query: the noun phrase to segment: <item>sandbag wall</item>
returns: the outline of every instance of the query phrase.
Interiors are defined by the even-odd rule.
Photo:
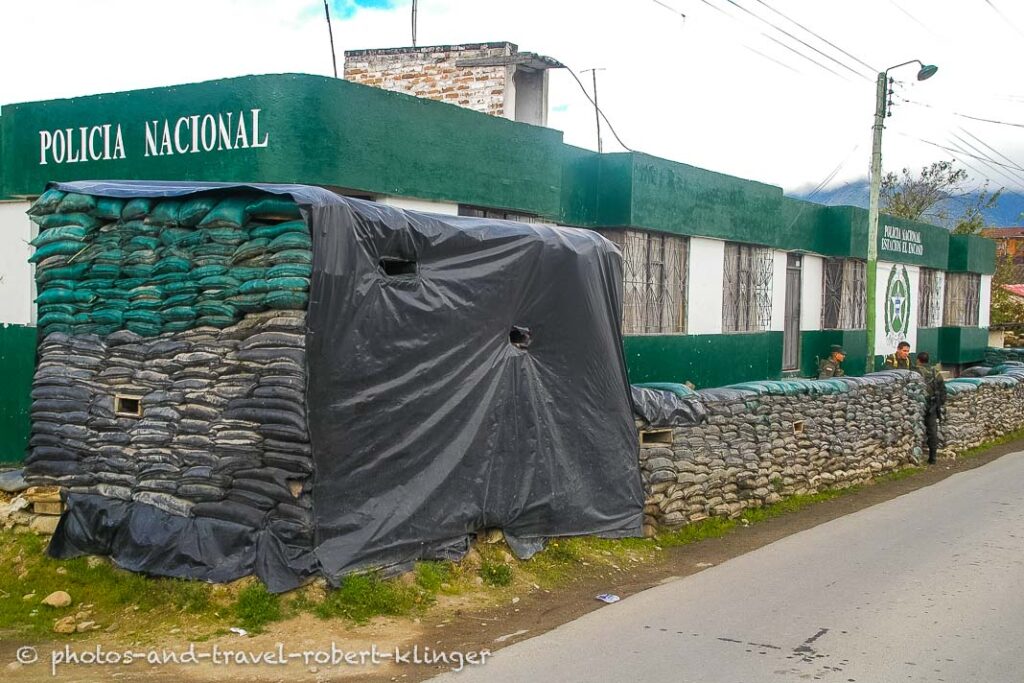
[[[940,454],[949,457],[1004,435],[1024,428],[1024,365],[1011,361],[988,370],[988,376],[955,379],[946,383],[946,393],[945,418],[939,422],[940,444]]]
[[[92,495],[150,505],[175,516],[213,518],[271,532],[301,546],[311,545],[310,482],[312,463],[305,414],[305,321],[311,264],[310,235],[294,201],[258,193],[208,193],[180,199],[114,199],[48,190],[29,211],[41,230],[34,242],[38,294],[39,358],[32,391],[32,433],[25,474],[32,484],[59,484],[74,494]]]
[[[658,527],[675,527],[712,516],[736,517],[745,509],[770,504],[790,495],[810,493],[825,488],[858,484],[881,472],[892,471],[922,458],[924,386],[919,374],[903,371],[888,371],[862,377],[815,381],[801,380],[755,382],[696,392],[708,417],[702,424],[671,429],[671,443],[641,445],[640,462],[646,494],[644,532],[652,536]]]
[[[985,364],[989,366],[997,366],[1008,361],[1015,362],[1024,362],[1024,348],[1004,348],[990,347],[986,349],[985,358]]]

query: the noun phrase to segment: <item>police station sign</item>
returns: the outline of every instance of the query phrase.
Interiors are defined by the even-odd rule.
[[[896,255],[924,256],[924,250],[920,230],[918,230],[885,224],[883,230],[878,250]]]
[[[120,123],[103,123],[38,131],[39,165],[63,164],[128,158],[136,154],[145,158],[226,151],[269,147],[269,132],[261,127],[261,108],[252,108],[246,111],[192,114],[179,117],[147,120],[137,129],[125,131]]]

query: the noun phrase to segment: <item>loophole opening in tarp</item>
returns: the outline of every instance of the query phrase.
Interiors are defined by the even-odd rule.
[[[509,334],[509,340],[511,345],[517,348],[524,350],[528,348],[532,342],[532,334],[529,328],[518,326],[513,326]]]
[[[382,257],[379,262],[380,268],[385,275],[392,277],[414,276],[417,272],[417,263],[413,260],[390,257]]]

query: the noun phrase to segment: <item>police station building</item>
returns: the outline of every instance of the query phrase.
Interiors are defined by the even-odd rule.
[[[347,52],[345,80],[298,74],[264,75],[0,107],[0,375],[0,438],[5,458],[19,457],[27,441],[29,394],[36,350],[34,277],[28,260],[36,228],[24,212],[50,181],[120,179],[312,184],[406,209],[580,227],[600,231],[623,251],[623,347],[632,382],[692,382],[699,388],[783,376],[810,376],[833,343],[845,346],[847,374],[863,373],[866,359],[866,306],[867,210],[846,206],[824,206],[786,197],[781,189],[640,153],[600,153],[565,145],[560,132],[546,127],[547,71],[562,65],[505,43]],[[944,228],[881,215],[878,238],[878,298],[875,349],[880,359],[904,339],[950,368],[982,360],[987,343],[995,244],[981,237],[952,235]]]

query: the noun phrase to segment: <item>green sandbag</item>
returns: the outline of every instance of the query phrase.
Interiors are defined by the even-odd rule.
[[[201,234],[196,231],[185,228],[171,227],[165,227],[159,234],[159,238],[162,243],[167,246],[171,246],[178,245],[194,235]]]
[[[71,325],[51,324],[52,325],[40,326],[40,334],[44,337],[49,334],[58,333],[69,335],[73,334],[74,329]]]
[[[131,289],[129,293],[130,299],[134,301],[144,299],[151,299],[162,300],[164,297],[164,292],[159,288],[154,286],[142,285]]]
[[[86,272],[91,270],[89,264],[84,262],[77,262],[64,266],[60,266],[37,271],[37,282],[42,284],[52,280],[58,280],[62,279],[77,280],[84,276]]]
[[[198,230],[189,230],[187,235],[176,235],[174,245],[183,248],[190,248],[207,242],[209,238],[205,232]],[[182,230],[185,228],[180,228],[176,230]]]
[[[128,291],[115,287],[113,288],[96,290],[96,293],[101,300],[107,305],[113,305],[117,302],[122,301],[127,301],[130,295]]]
[[[132,278],[138,278],[147,279],[152,276],[154,266],[150,264],[138,264],[134,265],[128,265],[123,268],[123,273]]]
[[[289,197],[279,196],[265,196],[250,202],[246,208],[246,214],[248,218],[253,219],[266,220],[281,219],[285,220],[300,217],[300,211],[296,202]]]
[[[310,265],[288,263],[275,266],[269,269],[266,274],[267,278],[288,277],[302,277],[307,278],[311,277],[311,273],[312,269]]]
[[[27,213],[31,216],[35,216],[53,213],[65,197],[66,193],[56,189],[48,189],[33,204]]]
[[[124,312],[123,317],[126,322],[130,321],[147,323],[159,326],[162,322],[162,318],[159,312],[151,310],[139,309],[134,308]]]
[[[119,326],[123,324],[124,320],[124,312],[119,309],[108,307],[94,309],[92,316],[94,321],[101,324],[110,324]]]
[[[99,263],[92,261],[89,267],[89,277],[110,278],[115,279],[120,275],[121,269],[119,265],[111,263]],[[87,263],[82,265],[89,265]]]
[[[240,228],[245,223],[247,206],[252,201],[252,197],[240,197],[235,196],[222,199],[199,223],[200,228]]]
[[[237,321],[239,317],[231,316],[214,316],[200,316],[195,323],[200,326],[210,326],[222,329],[234,325]]]
[[[147,337],[156,336],[160,334],[162,330],[162,325],[146,323],[139,321],[131,321],[125,323],[125,328],[141,336]]]
[[[178,282],[168,282],[162,285],[161,286],[166,295],[170,295],[187,293],[192,294],[198,293],[200,286],[197,282],[189,280]]]
[[[278,291],[266,294],[263,301],[264,305],[268,308],[273,309],[305,309],[308,304],[308,294],[292,291]]]
[[[41,230],[72,225],[83,227],[89,230],[93,230],[97,228],[102,224],[100,220],[88,214],[82,213],[55,213],[51,214],[32,217],[32,220],[38,224]]]
[[[75,320],[73,315],[59,312],[52,312],[40,316],[36,324],[40,327],[45,327],[52,324],[62,324],[69,325],[74,324]]]
[[[161,229],[159,226],[146,224],[143,220],[132,220],[121,223],[122,234],[133,235],[137,234],[148,235],[158,235]]]
[[[148,198],[133,198],[126,203],[121,214],[122,221],[134,221],[144,218],[150,211],[153,205],[153,200]]]
[[[179,223],[179,216],[181,205],[180,200],[170,199],[165,199],[156,204],[145,219],[145,223],[165,227],[176,227]]]
[[[167,297],[164,301],[164,307],[185,306],[194,306],[194,305],[198,299],[198,295],[186,293],[182,294],[177,294]]]
[[[53,279],[43,285],[44,290],[48,288],[61,288],[70,290],[74,290],[78,288],[79,282],[78,280],[68,279]]]
[[[242,282],[254,279],[261,279],[266,277],[267,268],[258,267],[233,267],[230,271],[230,275]]]
[[[227,266],[221,265],[208,265],[195,268],[190,272],[192,280],[200,281],[204,278],[214,276],[226,274],[228,270]]]
[[[199,285],[204,289],[221,289],[238,287],[241,283],[240,281],[227,275],[216,275],[206,277],[199,280]]]
[[[262,310],[265,308],[264,300],[265,294],[259,293],[253,294],[238,294],[227,297],[225,301],[243,312],[254,312]]]
[[[213,242],[235,247],[246,239],[246,235],[244,231],[235,228],[225,227],[205,229],[204,231],[207,237]]]
[[[308,229],[304,221],[299,220],[269,225],[262,225],[252,228],[249,232],[250,238],[265,238],[274,239],[284,234],[293,233],[308,234]]]
[[[193,328],[195,325],[194,319],[179,321],[169,321],[164,323],[161,330],[166,333],[183,332]]]
[[[180,207],[179,216],[180,224],[184,226],[197,226],[215,206],[218,202],[217,198],[209,196],[201,196],[192,198],[184,201]]]
[[[164,321],[191,321],[195,319],[197,315],[196,309],[190,306],[174,306],[161,309],[161,315]]]
[[[88,326],[80,326],[76,331],[76,333],[88,334],[94,334],[103,337],[113,334],[121,329],[121,325],[117,324],[93,324]]]
[[[232,255],[232,263],[237,263],[257,255],[267,250],[270,240],[265,238],[259,239],[252,239],[243,243],[236,248]]]
[[[124,199],[100,197],[96,201],[96,207],[93,214],[100,219],[114,221],[120,220],[125,203]]]
[[[263,279],[252,279],[241,283],[238,287],[238,292],[243,295],[252,294],[262,294],[270,291],[271,287],[267,280]]]
[[[78,193],[68,193],[61,201],[56,210],[59,213],[88,213],[94,211],[96,204],[96,198],[92,196]]]
[[[261,252],[249,258],[234,263],[235,268],[265,268],[270,266],[272,262],[272,252]]]
[[[223,244],[212,242],[208,242],[197,246],[192,249],[192,253],[198,263],[202,257],[215,257],[220,256],[229,258],[234,251],[235,247],[229,244]]]
[[[124,291],[129,291],[144,285],[146,282],[145,278],[126,277],[115,281],[115,287]]]
[[[28,258],[29,262],[36,263],[51,256],[60,255],[73,255],[78,253],[84,249],[82,242],[71,240],[62,240],[46,244],[39,248]]]
[[[87,324],[92,323],[91,314],[86,312],[82,312],[74,314],[73,319],[74,324],[79,325],[83,324]]]
[[[294,277],[279,277],[268,280],[271,290],[276,291],[284,290],[299,291],[308,291],[310,283],[308,278]]]
[[[271,241],[268,249],[275,252],[289,249],[310,249],[312,245],[310,236],[308,234],[295,232],[290,232],[281,235]]]
[[[142,299],[131,300],[130,305],[124,310],[156,311],[163,307],[164,303],[162,299],[155,299],[146,298]]]
[[[158,284],[170,282],[180,282],[188,280],[194,280],[191,274],[191,271],[186,271],[184,272],[180,272],[162,273],[154,276],[149,280],[154,284]]]
[[[84,260],[93,263],[100,263],[110,265],[116,265],[120,266],[124,259],[124,251],[120,249],[101,249],[95,250],[91,249]]]
[[[304,249],[289,249],[274,253],[271,258],[271,262],[275,265],[286,263],[290,263],[311,264],[312,258],[311,251]]]
[[[78,308],[72,304],[47,304],[38,306],[37,311],[40,316],[52,313],[59,313],[66,314],[70,316],[77,312]]]
[[[153,251],[157,249],[161,246],[161,242],[159,238],[147,235],[137,235],[128,240],[125,246],[125,249],[132,252],[141,251]]]
[[[89,278],[89,279],[79,280],[76,289],[86,289],[96,292],[102,289],[113,288],[114,278]]]
[[[85,304],[89,303],[93,300],[95,295],[87,291],[79,291],[62,288],[47,288],[36,297],[36,303],[41,305],[55,303],[68,304],[72,303]]]
[[[236,310],[233,306],[221,302],[211,301],[197,303],[194,307],[197,313],[201,318],[209,316],[216,316],[232,318],[236,315]]]
[[[29,244],[36,247],[52,242],[60,240],[75,240],[80,241],[84,240],[88,232],[86,228],[75,225],[65,225],[44,230],[37,235]]]
[[[163,257],[157,264],[153,274],[157,275],[171,273],[188,273],[191,269],[191,264],[189,260],[179,257]]]

